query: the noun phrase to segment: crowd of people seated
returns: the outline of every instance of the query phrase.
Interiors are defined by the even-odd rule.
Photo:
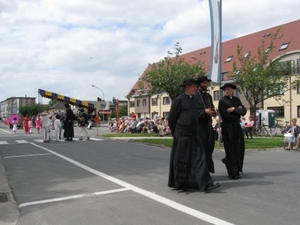
[[[119,132],[122,133],[155,133],[159,135],[160,136],[164,136],[170,134],[171,134],[170,128],[169,127],[167,118],[161,117],[162,118],[159,117],[155,119],[146,118],[142,118],[138,119],[134,117],[123,117],[119,119],[118,125],[116,119],[111,119],[108,124],[109,128],[111,132],[115,132],[117,130],[117,126],[119,126]]]

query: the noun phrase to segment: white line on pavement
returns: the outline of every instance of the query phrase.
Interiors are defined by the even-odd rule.
[[[40,156],[49,155],[53,155],[50,153],[46,153],[42,154],[37,154],[23,155],[9,156],[2,158],[5,159],[14,158],[27,157]]]
[[[116,178],[103,173],[85,165],[78,162],[65,156],[31,142],[30,144],[49,152],[75,165],[79,167],[96,175],[112,182],[121,186],[129,189],[144,196],[161,203],[177,210],[185,213],[199,219],[210,223],[216,225],[235,225],[233,224],[228,222],[209,215],[200,211],[198,211],[194,209],[181,204],[158,195],[135,186]]]
[[[129,188],[122,188],[118,189],[106,191],[98,192],[84,194],[71,196],[67,197],[56,198],[52,199],[37,201],[25,203],[20,204],[19,207],[20,208],[28,206],[41,204],[57,202],[68,200],[76,199],[81,198],[85,198],[95,196],[108,194],[120,192],[130,190]]]
[[[0,129],[1,131],[11,134],[13,133],[11,131],[3,130],[5,129]]]

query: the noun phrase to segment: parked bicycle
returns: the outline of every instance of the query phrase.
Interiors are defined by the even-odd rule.
[[[277,136],[282,136],[286,131],[289,125],[289,121],[285,121],[285,125],[284,127],[279,124],[279,121],[282,121],[280,120],[275,119],[276,123],[275,125],[270,128],[270,133],[272,137]]]
[[[254,130],[254,134],[258,136],[264,136],[266,137],[271,136],[270,131],[269,133],[268,125],[267,125],[263,123],[261,125],[259,124],[256,126]]]

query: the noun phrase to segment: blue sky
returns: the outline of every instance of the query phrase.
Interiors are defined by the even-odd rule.
[[[196,50],[210,45],[210,21],[208,0],[155,0],[149,1],[141,0],[124,1],[120,0],[34,0],[0,0],[0,89],[0,102],[15,96],[38,97],[37,89],[43,89],[83,100],[94,100],[98,97],[102,97],[102,93],[91,85],[99,87],[105,94],[105,100],[110,100],[115,97],[123,100],[133,85],[146,68],[149,63],[157,62],[167,55],[167,51],[173,51],[175,43],[179,41],[184,53]],[[285,1],[281,0],[222,0],[223,37],[227,40],[299,19],[300,1],[296,0]],[[42,99],[45,104],[49,99]]]

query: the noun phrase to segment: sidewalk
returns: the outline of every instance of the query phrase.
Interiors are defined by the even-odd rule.
[[[14,199],[7,181],[5,172],[3,166],[3,162],[1,158],[0,159],[0,210],[1,214],[0,221],[0,225],[13,225],[17,223],[19,212],[18,208]]]

